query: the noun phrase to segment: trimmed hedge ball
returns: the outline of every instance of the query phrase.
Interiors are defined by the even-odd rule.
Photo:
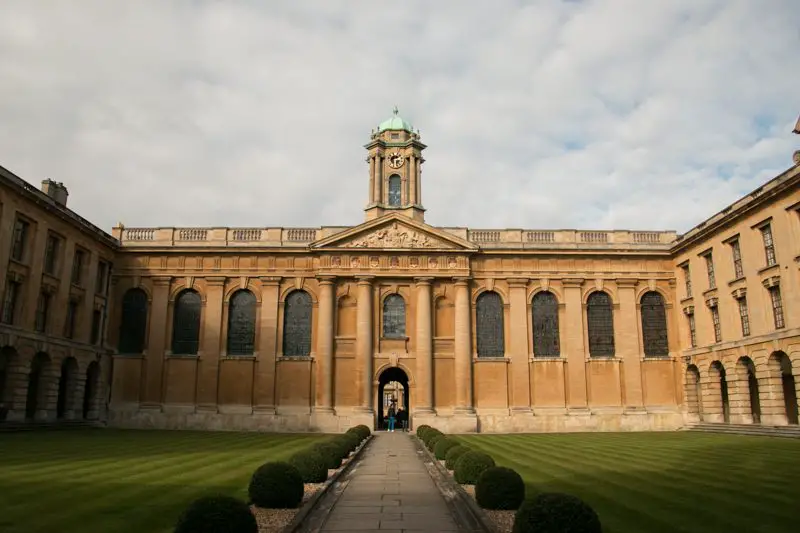
[[[319,451],[312,449],[299,452],[290,458],[289,463],[298,470],[304,483],[321,483],[327,480],[328,472],[326,461]]]
[[[360,438],[362,442],[364,440],[371,435],[371,430],[365,425],[358,425],[351,428],[346,432],[350,433],[351,432],[356,433]]]
[[[234,497],[219,495],[198,498],[189,505],[179,517],[173,533],[258,533],[258,524],[247,503]]]
[[[515,515],[512,533],[602,533],[602,527],[599,517],[591,507],[579,498],[571,495],[559,493],[543,493],[533,498],[524,502]]]
[[[321,455],[328,469],[337,469],[341,466],[342,458],[340,446],[331,441],[327,441],[315,445],[313,449]]]
[[[336,437],[348,445],[346,457],[352,452],[360,445],[361,441],[360,436],[354,433],[346,433]]]
[[[445,435],[441,434],[437,435],[433,435],[430,439],[429,437],[427,444],[426,445],[429,451],[433,451],[436,445],[436,443],[443,439],[447,438]]]
[[[523,479],[517,472],[509,468],[496,466],[488,468],[481,473],[475,486],[475,497],[477,502],[482,508],[496,510],[515,510],[519,508],[525,498],[525,487]]]
[[[463,445],[459,444],[452,448],[446,453],[445,460],[445,466],[447,470],[455,470],[455,466],[457,461],[461,456],[470,451],[470,449]]]
[[[417,437],[422,437],[422,433],[427,430],[432,428],[431,427],[431,426],[424,424],[417,427],[416,432]]]
[[[341,459],[345,459],[349,456],[351,451],[358,444],[354,444],[354,437],[352,434],[350,435],[341,434],[334,437],[332,441],[338,446]]]
[[[304,494],[304,484],[300,473],[296,467],[284,462],[271,462],[263,465],[254,472],[248,489],[250,500],[254,505],[263,508],[297,508],[302,501]]]
[[[431,439],[436,436],[440,436],[444,434],[443,433],[435,428],[431,428],[424,433],[422,437],[422,440],[426,446],[427,447],[430,440]]]
[[[446,459],[446,455],[449,450],[459,445],[457,441],[447,437],[443,437],[437,441],[435,446],[433,450],[435,456],[437,460],[442,460]]]
[[[492,457],[485,453],[476,451],[469,451],[461,456],[455,464],[454,477],[457,483],[462,484],[475,484],[482,473],[487,469],[496,466]]]

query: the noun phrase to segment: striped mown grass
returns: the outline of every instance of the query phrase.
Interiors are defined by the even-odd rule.
[[[298,435],[224,432],[104,430],[89,430],[11,433],[0,434],[0,530],[4,533],[124,533],[170,533],[178,516],[195,497],[210,493],[223,493],[246,499],[249,480],[254,470],[265,461],[287,459],[294,453],[326,437],[321,435]]]
[[[783,533],[799,530],[797,511],[800,507],[800,440],[777,438],[689,433],[586,433],[578,434],[496,435],[462,436],[457,438],[474,449],[490,453],[499,465],[510,467],[518,471],[525,481],[528,496],[543,491],[567,492],[585,499],[596,511],[602,520],[604,533],[754,533]]]

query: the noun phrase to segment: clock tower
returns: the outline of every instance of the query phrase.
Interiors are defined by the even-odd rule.
[[[368,151],[367,161],[369,165],[369,199],[366,209],[366,220],[371,220],[392,212],[397,212],[420,222],[424,222],[424,208],[421,202],[421,165],[424,161],[421,154],[426,147],[420,140],[419,132],[414,132],[412,126],[399,116],[397,106],[393,111],[393,116],[380,124],[377,130],[373,130],[370,142],[364,146]]]

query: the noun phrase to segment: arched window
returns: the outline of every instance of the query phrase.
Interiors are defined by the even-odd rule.
[[[254,351],[256,315],[256,298],[253,293],[248,290],[237,290],[229,300],[228,318],[227,355],[252,355]]]
[[[197,355],[199,348],[199,341],[201,314],[201,297],[196,291],[189,289],[181,292],[176,299],[174,304],[173,319],[172,354],[189,355]]]
[[[383,337],[388,338],[404,338],[406,335],[406,328],[405,303],[401,295],[395,294],[391,294],[385,298],[383,305]]]
[[[645,356],[666,356],[669,354],[665,308],[662,296],[658,292],[651,291],[645,293],[641,299],[641,311],[642,329],[644,349]]]
[[[560,357],[558,303],[554,294],[548,291],[536,293],[533,299],[532,304],[534,355],[538,357]]]
[[[481,293],[476,302],[476,323],[477,353],[478,357],[504,357],[504,328],[503,303],[498,293],[491,291]]]
[[[590,295],[587,304],[587,312],[589,351],[591,356],[614,356],[615,352],[612,303],[608,294],[604,292],[595,292]]]
[[[142,289],[136,288],[127,290],[122,299],[122,305],[118,347],[118,353],[123,354],[141,354],[145,346],[148,306],[148,299],[146,294]]]
[[[284,356],[310,356],[311,346],[312,302],[309,294],[302,290],[295,290],[286,297],[284,313],[283,352]]]
[[[395,174],[389,177],[388,184],[388,202],[389,206],[396,207],[401,206],[401,177]]]

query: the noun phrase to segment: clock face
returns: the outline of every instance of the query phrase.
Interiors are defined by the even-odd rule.
[[[389,154],[388,158],[389,166],[395,169],[400,168],[404,163],[404,159],[402,155],[398,152],[394,152]]]

